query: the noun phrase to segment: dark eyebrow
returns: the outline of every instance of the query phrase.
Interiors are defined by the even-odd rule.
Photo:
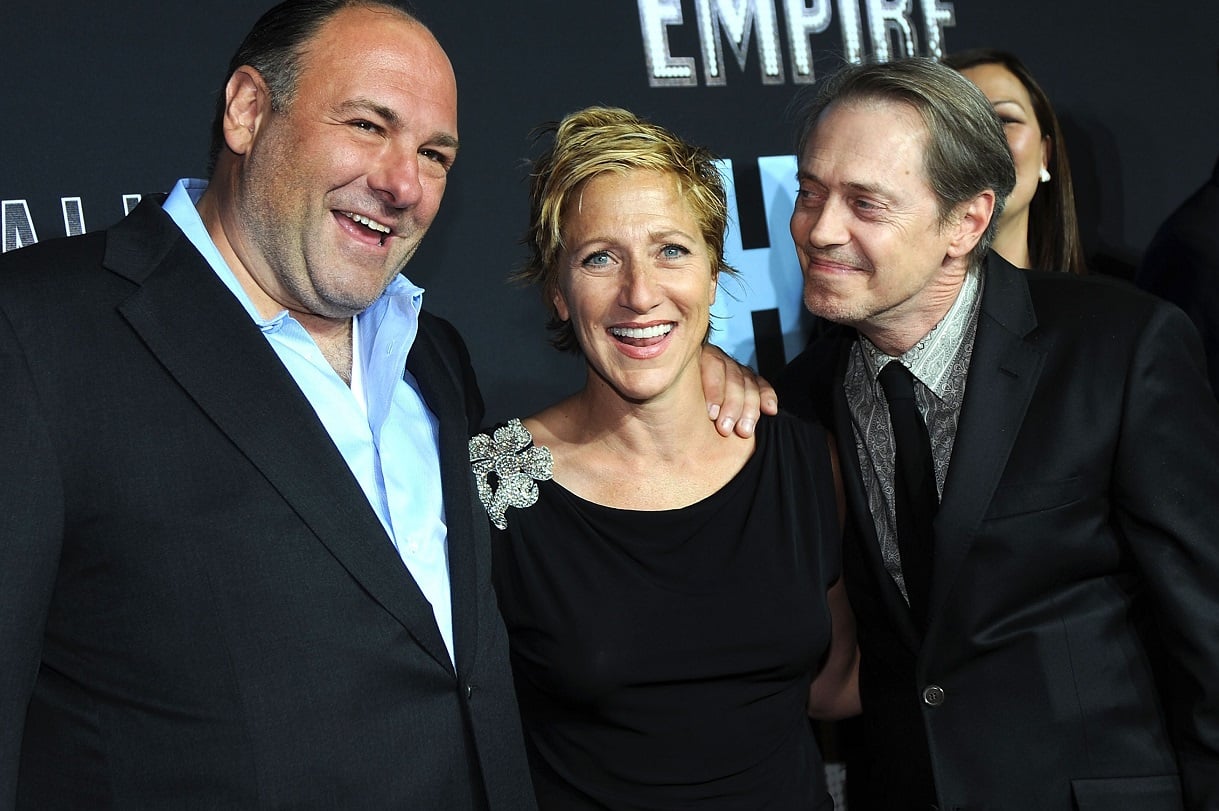
[[[344,102],[338,106],[337,111],[345,114],[360,113],[371,113],[381,118],[390,128],[396,128],[402,126],[402,119],[394,110],[376,101],[363,97],[358,97]],[[432,134],[428,141],[435,145],[453,149],[456,152],[459,148],[459,140],[450,133],[439,131]]]
[[[352,113],[367,112],[372,113],[383,119],[388,125],[395,126],[401,124],[401,119],[394,110],[370,99],[362,97],[359,97],[342,102],[336,110],[341,113]]]
[[[861,182],[847,182],[845,185],[850,189],[864,194],[878,196],[891,199],[892,195],[884,186],[878,184]],[[822,186],[826,185],[820,178],[813,173],[806,170],[799,170],[797,174],[797,180],[807,180]]]
[[[877,184],[857,182],[850,182],[845,184],[850,188],[868,195],[888,198],[892,197],[891,193],[884,187]]]
[[[455,151],[459,151],[459,142],[457,138],[450,134],[442,132],[436,132],[428,141],[439,146],[451,148]]]

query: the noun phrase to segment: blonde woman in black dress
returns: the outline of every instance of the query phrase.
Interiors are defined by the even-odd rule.
[[[831,809],[808,716],[835,717],[858,711],[854,629],[838,579],[840,546],[833,468],[824,431],[784,415],[761,419],[754,438],[722,437],[707,418],[698,365],[721,272],[726,209],[720,174],[709,154],[620,109],[592,108],[568,116],[557,126],[552,147],[534,166],[531,232],[533,259],[522,275],[539,285],[552,314],[556,347],[581,353],[588,366],[583,389],[538,413],[471,440],[472,459],[488,511],[498,530],[493,539],[496,588],[511,640],[513,666],[535,787],[541,809]]]

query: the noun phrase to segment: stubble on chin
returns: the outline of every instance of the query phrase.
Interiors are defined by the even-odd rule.
[[[319,310],[316,314],[331,318],[348,318],[360,314],[380,299],[395,277],[402,273],[417,250],[420,239],[415,239],[404,251],[400,257],[385,262],[378,278],[364,281],[371,270],[352,266],[342,270],[341,261],[336,259],[331,265],[330,272],[308,273],[312,288],[308,293]]]
[[[807,310],[813,315],[831,322],[848,326],[857,326],[865,321],[869,314],[864,303],[841,295],[837,295],[821,287],[806,283],[803,292],[803,302]]]

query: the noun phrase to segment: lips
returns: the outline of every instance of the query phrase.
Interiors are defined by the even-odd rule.
[[[382,247],[385,242],[393,233],[392,227],[365,215],[350,211],[336,210],[335,215],[350,223],[345,230],[368,244],[375,244]]]
[[[866,269],[858,264],[838,261],[829,258],[813,256],[808,259],[808,269],[826,273],[851,273],[866,272]]]
[[[392,231],[391,227],[366,216],[356,213],[344,211],[340,213],[352,220],[370,229],[379,233],[388,234]]]
[[[609,327],[609,333],[615,337],[634,339],[661,338],[673,331],[673,322],[668,322],[659,324],[652,324],[648,327]]]
[[[622,326],[609,328],[610,333],[620,340],[636,345],[645,345],[656,342],[655,340],[667,336],[675,326],[671,321],[647,326]]]
[[[676,326],[675,322],[667,321],[644,325],[627,324],[609,327],[607,331],[614,341],[618,351],[627,357],[636,360],[648,360],[664,353],[674,333]]]

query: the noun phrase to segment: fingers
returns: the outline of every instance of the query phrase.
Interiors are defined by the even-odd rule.
[[[772,417],[778,413],[778,397],[777,392],[769,382],[761,376],[757,376],[755,379],[759,389],[761,412]]]
[[[735,434],[743,438],[751,438],[762,413],[777,414],[777,394],[768,382],[756,376],[752,370],[739,364],[713,345],[704,345],[700,361],[704,394],[708,404],[708,415],[715,423],[717,431],[725,437]]]
[[[717,430],[724,436],[730,436],[734,433],[745,438],[752,436],[759,414],[757,384],[751,371],[725,356],[724,360],[725,372],[725,386],[716,426]]]

